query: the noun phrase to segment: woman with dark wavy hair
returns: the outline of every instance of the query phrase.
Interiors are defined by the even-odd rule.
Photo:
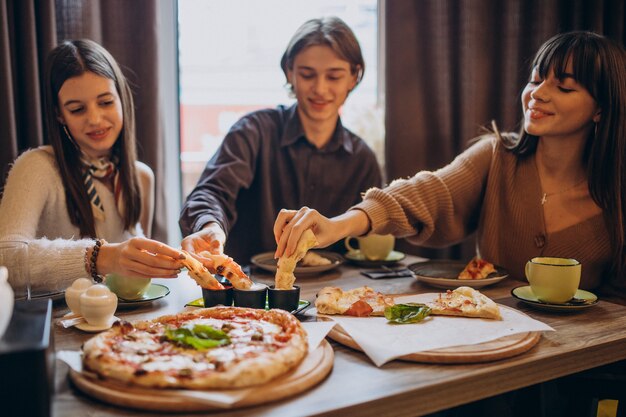
[[[347,236],[357,236],[369,233],[392,233],[420,245],[438,247],[454,244],[476,231],[478,256],[509,269],[513,278],[525,281],[524,266],[529,259],[539,256],[575,258],[582,263],[581,288],[600,289],[626,298],[626,257],[624,253],[626,185],[626,53],[621,45],[595,33],[579,31],[556,35],[541,46],[533,61],[529,80],[521,96],[523,111],[523,128],[521,133],[500,134],[494,124],[494,132],[482,137],[446,167],[434,172],[419,172],[413,178],[397,180],[384,189],[369,189],[362,202],[343,214],[329,219],[306,207],[298,211],[282,210],[275,223],[274,231],[278,248],[275,256],[292,253],[303,231],[312,227],[322,247]]]
[[[92,276],[97,282],[107,273],[117,273],[130,278],[176,277],[180,267],[180,252],[161,243],[144,237],[144,231],[150,231],[153,217],[154,176],[150,168],[136,159],[135,121],[132,94],[127,82],[114,58],[101,45],[89,40],[64,41],[50,52],[45,65],[44,98],[47,133],[51,145],[27,151],[16,160],[9,174],[0,206],[0,240],[20,240],[30,242],[31,282],[41,291],[55,291],[63,289],[77,277]]]

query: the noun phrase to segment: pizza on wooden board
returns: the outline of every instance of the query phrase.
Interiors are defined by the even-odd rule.
[[[233,307],[214,307],[164,316],[148,321],[115,323],[111,329],[96,336],[86,342],[83,347],[83,365],[86,370],[96,373],[100,378],[150,388],[225,389],[247,387],[266,383],[298,366],[307,354],[308,348],[306,332],[294,316],[282,310],[264,310]]]
[[[375,291],[369,287],[365,286],[346,291],[336,287],[325,287],[318,294],[315,304],[318,312],[322,314],[334,314],[356,316],[383,316],[386,307],[394,306],[394,301],[392,297]],[[431,310],[430,315],[441,315],[484,318],[497,320],[501,319],[500,311],[496,303],[480,292],[472,288],[463,286],[458,288],[453,291],[449,290],[445,293],[441,293],[432,301],[425,303]]]

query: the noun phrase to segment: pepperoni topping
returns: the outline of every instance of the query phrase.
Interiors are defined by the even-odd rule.
[[[359,301],[354,302],[350,307],[344,314],[348,315],[353,316],[361,317],[368,316],[373,312],[373,308],[366,302],[362,300],[357,300]]]

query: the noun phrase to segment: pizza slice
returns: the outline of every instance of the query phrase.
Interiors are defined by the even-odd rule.
[[[203,251],[198,253],[199,256],[207,259],[210,263],[204,265],[210,272],[219,274],[227,278],[236,289],[249,289],[253,284],[249,277],[244,273],[240,265],[235,262],[232,258],[224,254],[213,254],[207,251]]]
[[[277,265],[277,269],[275,277],[275,289],[282,290],[292,289],[295,279],[294,271],[297,263],[299,261],[304,257],[308,250],[318,245],[317,239],[311,229],[307,229],[302,235],[299,240],[295,252],[289,256],[281,256],[278,261]]]
[[[489,274],[496,272],[496,270],[493,264],[480,258],[476,257],[468,263],[460,274],[459,273],[458,279],[463,280],[471,280],[482,279],[487,278]]]
[[[307,252],[300,262],[300,266],[306,266],[310,267],[315,266],[323,266],[332,264],[331,260],[318,254],[313,251]]]
[[[324,287],[318,294],[315,303],[315,305],[319,313],[332,315],[335,314],[355,316],[359,317],[370,316],[383,316],[386,307],[394,305],[393,299],[366,286],[362,286],[351,290],[345,291],[337,287]]]
[[[426,304],[431,310],[431,315],[442,315],[483,318],[498,320],[501,319],[500,311],[496,303],[492,300],[478,291],[470,287],[462,286],[452,291],[448,290],[445,294],[439,294],[437,299]]]
[[[206,289],[213,290],[217,290],[224,289],[224,287],[209,271],[203,264],[186,251],[182,250],[183,254],[185,255],[185,259],[181,261],[188,270],[189,272],[189,276],[195,280],[197,284]]]

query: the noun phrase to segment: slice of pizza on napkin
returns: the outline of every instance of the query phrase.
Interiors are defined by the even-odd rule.
[[[322,314],[356,316],[360,317],[373,316],[383,316],[386,308],[394,305],[396,300],[391,296],[380,293],[367,286],[364,286],[345,291],[337,287],[326,287],[319,291],[315,304],[318,312]],[[457,288],[453,291],[449,290],[445,293],[439,293],[434,300],[425,303],[431,310],[430,315],[440,315],[481,318],[500,320],[501,316],[498,305],[492,300],[475,289],[466,286]]]
[[[337,314],[361,317],[368,316],[383,316],[385,308],[394,304],[393,299],[366,286],[364,286],[345,291],[338,287],[325,287],[320,290],[315,301],[315,306],[320,314]]]
[[[496,303],[485,295],[474,289],[466,286],[462,286],[454,290],[449,290],[443,294],[440,293],[434,301],[425,304],[431,308],[431,315],[443,315],[484,318],[499,320],[501,319],[500,311]]]

